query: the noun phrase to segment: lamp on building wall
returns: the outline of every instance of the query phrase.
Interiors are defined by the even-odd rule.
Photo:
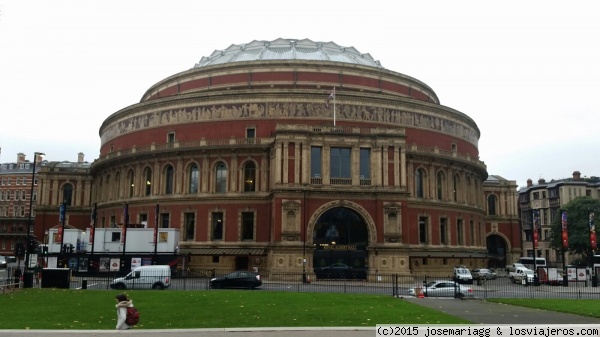
[[[30,195],[30,199],[28,215],[28,221],[26,239],[26,252],[25,256],[24,277],[24,287],[29,288],[33,286],[33,272],[29,271],[30,267],[30,256],[33,246],[31,243],[33,238],[31,237],[32,225],[33,200],[35,181],[35,177],[36,163],[39,156],[43,156],[46,154],[39,152],[35,152],[34,155],[33,162],[32,177]]]

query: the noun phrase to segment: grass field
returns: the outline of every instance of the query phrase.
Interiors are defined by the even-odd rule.
[[[354,294],[310,293],[224,290],[218,291],[169,291],[132,291],[128,293],[141,314],[137,329],[218,328],[231,327],[273,327],[284,326],[291,327],[310,326],[314,327],[337,326],[374,326],[378,324],[457,324],[470,322],[429,309],[411,304],[390,296]],[[0,306],[1,310],[0,329],[114,329],[116,323],[115,296],[119,292],[109,291],[46,289],[28,289],[0,296]]]

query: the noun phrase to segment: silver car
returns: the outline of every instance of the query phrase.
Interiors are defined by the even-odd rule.
[[[433,281],[426,284],[425,288],[421,287],[415,287],[409,289],[409,294],[413,296],[417,296],[419,291],[428,297],[455,297],[456,292],[458,298],[471,298],[474,296],[472,288],[460,284],[453,281],[437,280],[438,281]]]
[[[475,269],[472,271],[472,275],[476,278],[483,278],[487,280],[491,280],[496,279],[497,276],[495,272],[494,272],[489,269]]]

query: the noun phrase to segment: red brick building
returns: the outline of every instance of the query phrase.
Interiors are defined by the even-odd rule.
[[[49,210],[58,205],[63,185],[71,182],[82,217],[72,226],[83,229],[89,225],[89,208],[97,203],[97,227],[122,226],[124,205],[128,205],[128,223],[181,229],[182,235],[179,251],[192,269],[258,269],[265,274],[286,271],[316,272],[335,266],[363,273],[367,278],[382,273],[437,272],[447,274],[457,263],[473,267],[486,265],[489,255],[485,244],[490,231],[511,231],[512,218],[500,227],[487,222],[486,166],[479,158],[478,141],[481,133],[471,117],[441,104],[432,88],[415,78],[386,69],[368,54],[332,43],[282,39],[235,45],[204,58],[191,69],[165,78],[149,88],[138,103],[119,110],[106,119],[100,129],[101,144],[100,155],[80,178],[56,177],[44,202]],[[513,234],[503,234],[502,240],[514,240]],[[56,219],[36,219],[36,228],[42,220],[56,223]],[[504,243],[509,250],[520,245]]]

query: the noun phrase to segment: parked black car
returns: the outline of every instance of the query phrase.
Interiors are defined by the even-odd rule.
[[[210,287],[214,289],[229,288],[239,288],[254,289],[261,286],[262,284],[261,278],[259,274],[253,272],[247,271],[236,271],[221,277],[212,278],[209,283]]]

